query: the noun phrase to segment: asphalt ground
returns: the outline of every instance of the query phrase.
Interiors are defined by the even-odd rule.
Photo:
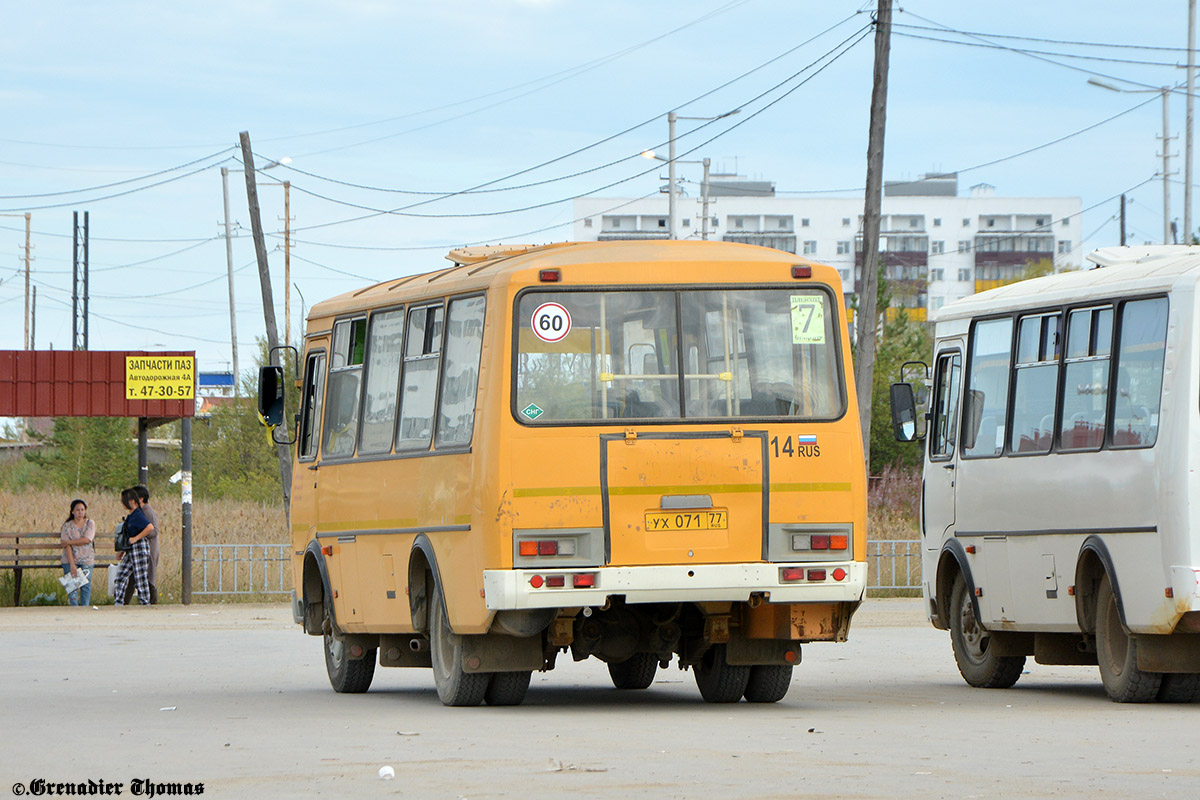
[[[201,783],[208,797],[601,798],[745,798],[1042,797],[1188,798],[1200,795],[1200,705],[1116,705],[1105,697],[1095,667],[1045,667],[1031,663],[1013,690],[979,690],[965,686],[955,668],[947,634],[931,628],[922,616],[920,599],[868,600],[855,618],[849,643],[806,645],[787,698],[776,705],[710,705],[701,701],[691,674],[670,667],[646,691],[615,691],[603,663],[561,657],[554,672],[534,675],[527,699],[520,707],[445,708],[439,703],[429,670],[377,669],[370,693],[340,696],[329,688],[319,639],[301,634],[286,605],[213,605],[86,609],[32,608],[0,609],[0,792],[28,795],[63,782],[94,787],[120,783],[122,798]],[[378,777],[385,765],[396,772],[393,781]]]

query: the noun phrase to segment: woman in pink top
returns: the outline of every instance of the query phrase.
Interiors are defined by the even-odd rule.
[[[68,593],[68,603],[72,606],[89,606],[91,597],[91,582],[94,565],[94,546],[95,528],[94,521],[87,517],[87,503],[80,498],[71,502],[71,513],[63,525],[60,534],[63,553],[63,573],[76,576],[81,572],[88,578],[88,582],[80,587],[77,591]]]

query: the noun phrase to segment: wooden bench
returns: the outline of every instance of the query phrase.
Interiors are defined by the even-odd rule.
[[[27,569],[51,569],[61,573],[62,556],[61,533],[0,533],[0,569],[14,569],[14,584],[13,605],[19,607],[23,573]],[[104,535],[98,534],[94,541],[96,556],[93,575],[93,587],[97,578],[96,572],[118,562],[112,547],[113,534]]]

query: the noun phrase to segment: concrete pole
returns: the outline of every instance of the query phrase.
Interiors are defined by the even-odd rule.
[[[290,272],[290,181],[283,181],[285,218],[285,274],[284,278],[285,300],[285,328],[284,345],[290,346],[291,321],[290,310],[290,289],[291,285]]]
[[[669,190],[669,239],[676,239],[676,166],[676,150],[675,133],[677,116],[675,112],[671,110],[668,114],[669,136],[669,155],[668,168]]]
[[[146,418],[139,418],[137,424],[137,431],[138,441],[137,445],[138,467],[138,478],[137,482],[142,485],[148,485],[148,432],[149,426]]]
[[[235,297],[233,270],[233,258],[231,236],[230,209],[228,185],[228,168],[221,167],[225,219],[224,224],[224,235],[226,247],[231,340],[232,366],[234,377],[234,391],[235,397],[240,397],[240,376],[238,356]]]
[[[1161,90],[1163,109],[1163,124],[1162,145],[1163,173],[1162,177],[1163,189],[1163,245],[1171,244],[1170,221],[1170,189],[1169,178],[1170,172],[1169,165],[1170,161],[1169,144],[1170,139],[1169,132],[1169,97],[1170,87],[1163,86]]]
[[[24,329],[25,349],[32,349],[31,327],[31,275],[30,271],[31,251],[31,243],[30,239],[31,231],[31,213],[26,211],[24,215],[25,223],[25,323]]]
[[[1184,200],[1184,244],[1191,244],[1193,235],[1192,220],[1193,145],[1193,125],[1195,53],[1196,0],[1189,0],[1188,17],[1188,59],[1186,83],[1185,161]]]
[[[251,226],[259,272],[266,333],[272,365],[281,366],[278,352],[279,340],[265,241],[261,222],[252,149],[248,131],[239,134],[242,153]],[[276,443],[285,511],[290,520],[290,497],[292,477],[291,449],[288,444]]]
[[[702,239],[708,241],[709,211],[709,196],[710,158],[705,158],[702,160],[703,170],[702,201],[703,218],[702,221]]]
[[[192,417],[184,417],[181,422],[181,483],[182,505],[181,517],[182,523],[181,564],[181,602],[186,605],[192,602],[192,548],[193,530],[192,507]]]
[[[875,49],[873,90],[871,99],[863,232],[863,255],[861,287],[856,325],[855,379],[866,463],[870,463],[870,438],[878,311],[878,275],[880,268],[879,239],[881,219],[882,173],[884,146],[887,90],[890,54],[890,26],[892,15],[892,0],[878,0],[875,22]]]

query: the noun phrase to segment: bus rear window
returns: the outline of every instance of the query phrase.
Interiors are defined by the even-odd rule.
[[[839,369],[836,319],[827,292],[812,288],[715,290],[526,292],[518,304],[515,414],[521,422],[539,424],[635,419],[654,420],[787,417],[813,419],[834,419],[843,413],[845,392]]]

